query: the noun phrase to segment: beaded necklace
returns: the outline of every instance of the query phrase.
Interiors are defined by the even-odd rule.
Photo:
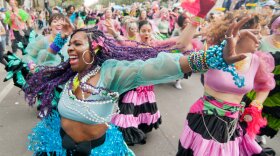
[[[72,84],[73,86],[73,91],[74,91],[79,87],[80,83],[79,78],[78,80],[78,76],[75,76],[72,83],[74,84]]]
[[[98,66],[93,70],[91,71],[87,74],[81,78],[81,81],[78,80],[78,74],[76,74],[76,75],[73,79],[71,85],[72,87],[71,92],[76,90],[80,85],[80,83],[86,83],[89,79],[90,78],[94,76],[99,72],[100,68],[100,66]],[[85,98],[84,96],[84,92],[82,89],[82,100],[86,99]]]
[[[101,67],[97,66],[96,68],[81,78],[81,80],[79,84],[80,89],[81,88],[83,96],[82,100],[77,98],[73,93],[73,84],[74,79],[78,78],[78,74],[71,80],[66,84],[66,88],[63,93],[63,94],[67,94],[66,91],[67,89],[68,91],[69,98],[75,101],[75,103],[69,104],[62,102],[65,107],[81,115],[87,119],[93,122],[100,123],[104,123],[108,125],[107,123],[114,115],[119,113],[119,108],[117,103],[118,101],[119,94],[116,92],[111,92],[104,88],[100,87],[95,87],[87,83],[86,83],[90,77],[94,76],[95,75],[100,71]],[[99,115],[94,110],[90,109],[91,106],[96,105],[102,105],[111,104],[109,103],[113,103],[113,113],[110,114],[105,117],[103,117]],[[102,98],[99,100],[93,100],[85,99],[84,96],[84,92],[90,93],[90,94],[94,95],[98,95]],[[77,106],[78,107],[86,110],[86,114],[81,111],[80,110],[73,107],[73,106]]]

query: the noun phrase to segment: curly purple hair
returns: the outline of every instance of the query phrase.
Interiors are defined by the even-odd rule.
[[[42,102],[38,110],[43,114],[44,110],[48,110],[47,114],[51,113],[53,107],[52,102],[55,95],[55,89],[60,85],[64,84],[76,75],[76,72],[72,71],[69,61],[68,59],[66,62],[62,62],[60,65],[52,67],[48,66],[39,66],[38,71],[32,76],[28,79],[26,84],[24,88],[25,96],[30,106],[34,106],[36,102],[37,98]],[[130,42],[130,46],[120,46],[115,40],[107,38],[102,31],[97,30],[95,26],[95,28],[83,29],[78,29],[71,35],[71,39],[77,32],[83,31],[87,33],[89,44],[95,41],[97,42],[101,39],[103,39],[103,45],[96,54],[92,53],[95,61],[90,70],[94,69],[98,65],[102,66],[102,63],[109,59],[126,60],[131,61],[139,59],[145,60],[156,57],[160,51],[170,52],[173,45],[169,45],[162,47],[153,47],[140,43],[133,41],[125,41]],[[93,51],[93,47],[90,45],[90,51]]]

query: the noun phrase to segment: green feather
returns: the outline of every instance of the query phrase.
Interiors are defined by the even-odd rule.
[[[14,74],[13,71],[9,71],[6,76],[4,81],[6,81],[12,78]]]
[[[20,71],[16,73],[17,79],[17,83],[21,85],[21,86],[25,86],[24,85],[26,82],[23,76],[21,71]]]
[[[14,56],[16,55],[8,55],[8,60],[14,60],[18,58]]]
[[[20,60],[16,60],[13,62],[13,66],[15,66],[19,65],[21,61]]]
[[[13,66],[14,62],[14,60],[10,60],[9,62],[8,60],[8,65],[7,65],[9,68]]]
[[[16,45],[18,45],[18,47],[22,49],[23,47],[23,46],[22,42],[20,42]]]

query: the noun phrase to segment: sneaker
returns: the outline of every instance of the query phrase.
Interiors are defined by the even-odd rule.
[[[266,140],[265,136],[261,136],[261,143],[265,145],[266,144]]]
[[[265,136],[261,136],[257,135],[255,139],[258,144],[261,145],[265,145],[266,143],[266,141]]]
[[[268,156],[276,156],[276,152],[271,148],[267,147],[268,148],[263,148],[262,151],[262,153],[266,154]]]
[[[177,80],[175,84],[175,87],[178,89],[182,89],[182,87],[180,81],[181,80]]]

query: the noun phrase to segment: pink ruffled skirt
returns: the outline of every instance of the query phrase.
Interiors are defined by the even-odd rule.
[[[145,133],[151,132],[153,128],[157,129],[161,123],[161,116],[156,104],[156,101],[154,91],[154,86],[141,86],[133,90],[127,92],[120,97],[119,103],[120,113],[114,116],[111,121],[114,125],[118,126],[121,131],[122,131],[124,138],[128,145],[141,144],[145,143],[146,136]]]
[[[253,138],[251,138],[247,135],[245,131],[246,123],[239,123],[239,115],[242,107],[241,104],[236,104],[214,99],[213,97],[209,96],[204,96],[197,101],[193,104],[187,117],[183,131],[180,137],[178,149],[177,156],[232,156],[243,156],[262,155],[262,149]]]

